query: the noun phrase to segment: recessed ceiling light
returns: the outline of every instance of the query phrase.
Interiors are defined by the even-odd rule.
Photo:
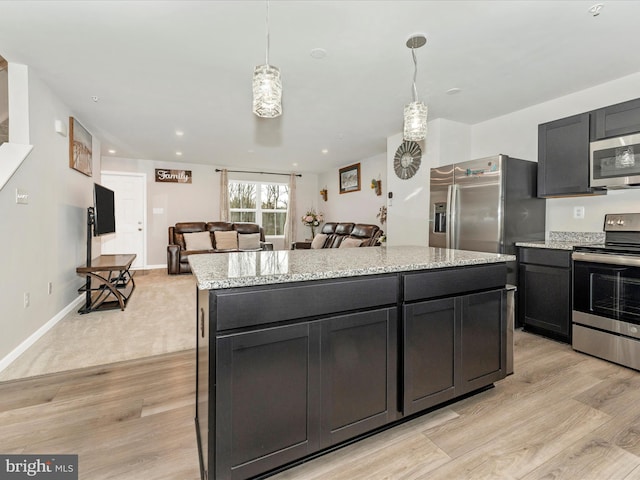
[[[592,14],[593,17],[598,16],[601,12],[604,6],[602,3],[598,3],[591,6],[588,10],[588,12]]]
[[[324,148],[326,149],[322,149],[321,152],[324,154],[328,154],[328,149]]]
[[[182,152],[181,151],[177,151],[176,154],[178,156],[182,156]]]
[[[326,57],[327,56],[327,52],[325,49],[321,48],[315,48],[310,51],[310,53],[311,57],[317,59],[322,59]]]
[[[117,151],[113,149],[109,149],[108,152],[108,153],[113,154],[117,153],[115,152]]]
[[[180,130],[176,130],[175,134],[178,136],[183,136],[184,134],[184,132]]]
[[[462,90],[460,88],[454,87],[455,88],[451,88],[445,92],[449,95],[454,95],[460,93]]]
[[[299,165],[297,164],[299,163],[295,162],[291,164],[293,165],[292,166],[296,167]]]
[[[96,103],[99,101],[99,97],[97,96],[91,96],[92,101]]]

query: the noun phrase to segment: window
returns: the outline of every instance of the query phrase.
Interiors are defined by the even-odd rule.
[[[278,184],[254,182],[236,182],[229,181],[230,222],[248,222],[260,224],[264,229],[266,236],[283,236],[288,202],[288,186],[284,184]]]

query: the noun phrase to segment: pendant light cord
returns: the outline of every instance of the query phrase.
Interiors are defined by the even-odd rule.
[[[266,60],[265,62],[268,67],[269,64],[269,48],[270,44],[269,25],[269,0],[267,0],[266,3],[266,55],[265,53]]]
[[[415,48],[411,48],[412,55],[414,64],[413,88],[413,101],[416,102],[418,101],[418,95],[416,86],[417,72],[417,60],[415,52]]]

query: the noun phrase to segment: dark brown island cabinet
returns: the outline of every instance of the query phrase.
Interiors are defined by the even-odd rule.
[[[290,283],[198,291],[197,380],[196,424],[202,479],[242,479],[265,476],[422,413],[452,399],[489,386],[506,376],[506,263],[502,263]]]
[[[518,307],[519,323],[526,330],[571,344],[572,287],[571,282],[572,277],[571,250],[563,250],[540,248],[518,247],[519,278],[518,295]]]

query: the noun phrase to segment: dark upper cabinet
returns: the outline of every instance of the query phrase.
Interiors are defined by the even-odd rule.
[[[585,195],[603,192],[589,188],[589,153],[590,131],[590,113],[586,113],[542,124],[538,128],[538,197]]]
[[[520,322],[525,329],[565,342],[571,342],[571,334],[571,251],[534,248],[519,248],[519,284],[518,289]]]
[[[634,100],[628,101],[596,110],[592,113],[591,136],[591,140],[597,140],[640,132],[640,98]]]

